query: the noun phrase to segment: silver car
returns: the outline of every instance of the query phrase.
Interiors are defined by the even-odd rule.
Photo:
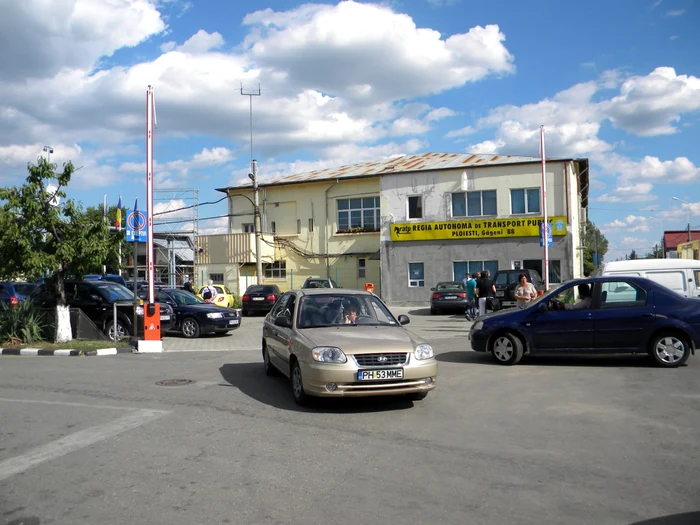
[[[368,292],[339,289],[303,289],[284,293],[263,322],[262,355],[266,374],[270,375],[279,372],[291,379],[293,397],[298,404],[305,404],[311,396],[334,397],[388,395],[407,395],[414,399],[422,399],[436,386],[437,364],[432,347],[402,327],[411,321],[405,314],[395,318],[378,297]]]

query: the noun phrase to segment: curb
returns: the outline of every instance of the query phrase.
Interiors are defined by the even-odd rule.
[[[128,347],[112,348],[108,348],[86,351],[65,349],[47,350],[32,348],[0,348],[0,355],[25,356],[104,356],[121,354],[134,352],[134,348],[130,346]]]

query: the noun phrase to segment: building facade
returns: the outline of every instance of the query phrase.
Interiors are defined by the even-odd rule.
[[[529,157],[429,153],[306,173],[259,182],[261,225],[265,238],[264,282],[278,284],[283,290],[301,287],[306,277],[329,277],[345,288],[362,288],[369,283],[387,303],[425,303],[429,298],[429,288],[439,280],[463,279],[465,271],[505,268],[534,268],[542,272],[544,251],[540,244],[541,210],[541,159]],[[551,226],[550,281],[554,284],[582,274],[581,228],[586,216],[588,168],[587,159],[565,159],[547,162],[548,219]],[[230,235],[253,235],[253,190],[249,183],[217,190],[229,195]],[[238,263],[237,274],[255,279],[255,257]],[[210,259],[206,267],[221,263],[230,266],[231,262]]]

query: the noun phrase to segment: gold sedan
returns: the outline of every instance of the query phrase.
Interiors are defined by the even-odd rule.
[[[262,354],[266,375],[272,375],[279,372],[291,379],[293,397],[298,404],[307,403],[310,396],[334,397],[386,395],[407,395],[416,400],[424,398],[436,385],[437,364],[432,347],[402,327],[411,321],[405,314],[395,318],[378,297],[368,292],[342,289],[302,289],[288,292],[282,295],[264,321]]]

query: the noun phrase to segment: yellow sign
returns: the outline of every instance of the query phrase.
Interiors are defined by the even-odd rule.
[[[454,240],[495,238],[532,237],[541,237],[543,217],[533,217],[531,218],[518,218],[474,220],[468,219],[437,222],[415,223],[396,223],[391,225],[391,241]],[[561,236],[566,234],[566,217],[554,216],[556,217],[548,217],[552,235]]]

